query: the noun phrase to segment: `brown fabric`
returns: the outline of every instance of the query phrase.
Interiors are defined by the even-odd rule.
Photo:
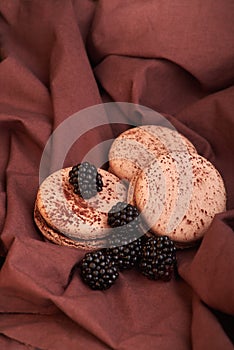
[[[20,349],[62,350],[67,349],[170,350],[233,349],[234,316],[234,164],[233,160],[234,142],[234,47],[233,43],[234,23],[234,4],[232,0],[203,1],[141,0],[49,0],[0,0],[0,39],[1,50],[0,77],[0,208],[1,256],[7,255],[0,273],[0,350]],[[41,155],[49,135],[62,121],[83,108],[97,104],[102,101],[124,101],[146,105],[166,115],[176,128],[193,142],[199,152],[213,162],[224,178],[228,196],[228,207],[226,212],[216,216],[199,248],[178,252],[178,278],[168,283],[149,281],[135,271],[121,273],[117,284],[106,292],[89,291],[76,273],[68,284],[71,268],[85,253],[73,248],[57,246],[42,239],[33,222],[33,208],[39,181],[38,174]],[[115,126],[102,130],[93,131],[91,139],[86,137],[72,147],[66,160],[67,165],[74,163],[89,149],[109,136],[120,133],[121,128]],[[155,121],[142,118],[141,124]]]

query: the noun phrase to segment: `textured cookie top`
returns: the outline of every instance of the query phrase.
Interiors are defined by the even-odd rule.
[[[88,239],[94,239],[103,237],[109,234],[109,228],[107,224],[107,214],[111,207],[117,202],[126,200],[126,188],[115,175],[111,174],[104,170],[98,168],[98,172],[102,175],[103,183],[103,187],[102,191],[97,193],[95,197],[85,200],[73,193],[73,189],[69,182],[69,172],[72,168],[65,168],[54,173],[44,180],[39,189],[37,196],[37,207],[41,215],[50,227],[71,238]]]
[[[144,125],[139,128],[145,131],[149,134],[154,137],[156,141],[162,143],[166,149],[168,153],[175,152],[189,152],[190,154],[197,153],[196,149],[192,143],[184,136],[175,129],[169,129],[171,128],[155,125]],[[158,154],[161,155],[161,153]]]
[[[196,153],[196,150],[189,140],[175,130],[160,126],[152,125],[143,125],[145,126],[136,127],[128,130],[119,135],[115,140],[112,145],[109,152],[109,163],[112,172],[120,178],[124,178],[130,181],[133,176],[140,170],[142,170],[152,161],[162,155],[165,155],[172,152],[179,152]]]
[[[223,181],[219,173],[209,161],[197,154],[191,155],[187,155],[183,153],[172,153],[168,155],[160,157],[149,165],[138,177],[135,185],[134,198],[137,205],[152,232],[162,235],[167,235],[176,242],[180,242],[185,244],[193,242],[201,238],[209,226],[215,214],[224,211],[226,207],[226,194]]]
[[[41,215],[39,211],[37,206],[37,202],[35,203],[34,214],[34,220],[37,226],[45,238],[54,243],[60,245],[66,246],[73,247],[85,250],[94,250],[102,248],[106,246],[106,242],[105,238],[101,239],[87,240],[83,240],[76,238],[73,237],[73,239],[69,238],[70,237],[65,236],[58,231],[50,227],[45,221]]]

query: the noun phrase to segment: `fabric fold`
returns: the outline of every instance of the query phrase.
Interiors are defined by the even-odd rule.
[[[204,350],[208,348],[217,349],[217,350],[222,349],[229,350],[233,349],[233,345],[231,341],[227,336],[224,331],[221,325],[216,318],[205,305],[201,302],[197,296],[194,296],[193,303],[193,308],[192,331],[192,335],[193,345],[195,350]]]
[[[216,216],[207,232],[197,253],[188,269],[184,269],[182,264],[179,271],[199,296],[201,300],[211,307],[231,315],[234,315],[234,284],[231,278],[233,269],[234,268],[232,259],[234,248],[234,236],[232,228],[225,222],[225,218],[233,218],[234,212],[230,211],[231,212],[222,214]]]
[[[0,170],[0,294],[0,350],[52,350],[77,349],[105,350],[109,349],[128,350],[138,349],[183,350],[221,349],[228,350],[233,348],[231,333],[234,310],[233,258],[234,244],[234,182],[233,178],[234,122],[233,112],[234,90],[233,1],[219,0],[215,2],[184,1],[98,0],[2,1],[0,3]],[[62,153],[64,167],[76,164],[93,151],[95,163],[107,166],[107,148],[101,147],[133,124],[156,124],[154,116],[141,113],[122,115],[121,123],[112,123],[116,115],[108,113],[102,103],[111,101],[145,105],[162,114],[173,126],[193,143],[199,153],[213,163],[222,175],[227,193],[227,211],[216,215],[203,240],[194,248],[177,251],[178,273],[170,282],[150,281],[137,270],[121,272],[117,283],[105,292],[91,290],[82,282],[78,269],[70,276],[73,267],[84,255],[86,251],[56,245],[43,239],[33,220],[33,211],[40,178],[41,164],[49,174],[58,164]],[[46,153],[46,164],[42,163],[45,147],[49,139],[59,127],[63,128],[66,124],[65,129],[51,143],[51,153]],[[71,140],[70,129],[78,137],[64,156],[65,144]],[[90,129],[80,136],[80,130],[88,125]],[[92,114],[91,110],[98,106],[100,114]],[[75,125],[71,123],[71,115],[76,115]]]

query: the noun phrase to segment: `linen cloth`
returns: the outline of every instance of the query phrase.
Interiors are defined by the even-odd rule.
[[[234,4],[232,0],[201,1],[197,0],[125,0],[49,0],[0,0],[0,43],[1,51],[0,74],[0,209],[1,255],[4,262],[0,272],[0,350],[13,350],[36,349],[46,350],[83,349],[102,350],[107,349],[130,350],[172,350],[233,349],[234,327],[234,160],[234,40]],[[76,273],[68,284],[70,272],[75,263],[84,256],[85,251],[55,245],[44,240],[33,222],[33,209],[39,182],[39,166],[43,150],[50,135],[68,117],[84,108],[109,101],[141,104],[167,116],[176,129],[191,140],[199,153],[209,159],[222,174],[227,192],[227,211],[216,216],[199,247],[178,252],[178,277],[167,283],[150,281],[134,270],[121,273],[118,282],[106,292],[90,291]],[[121,128],[111,126],[105,130],[93,130],[91,138],[84,138],[72,147],[65,161],[64,167],[78,162],[87,151],[104,139],[120,133]],[[145,124],[149,121],[142,117],[140,124]],[[135,122],[130,115],[126,123]]]

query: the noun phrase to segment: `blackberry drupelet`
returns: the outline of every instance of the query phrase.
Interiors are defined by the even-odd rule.
[[[87,253],[81,261],[80,266],[81,276],[83,280],[91,289],[96,290],[105,290],[109,288],[113,285],[115,281],[118,277],[118,270],[110,256],[106,254],[105,250],[98,250],[96,251]]]
[[[165,236],[161,236],[159,237],[150,237],[143,246],[141,259],[139,265],[140,271],[146,276],[150,279],[156,280],[160,279],[164,281],[168,281],[171,279],[176,262],[176,249],[173,242],[171,241],[169,237]]]
[[[120,270],[128,269],[132,268],[136,265],[139,260],[141,252],[142,242],[142,232],[140,231],[139,220],[139,213],[136,207],[133,206],[124,202],[119,202],[114,206],[112,207],[108,214],[108,223],[114,230],[108,238],[108,247],[107,252],[113,259]]]
[[[79,195],[80,196],[85,199],[89,199],[94,196],[99,192],[102,190],[103,186],[102,177],[98,172],[95,166],[87,162],[83,162],[85,163],[80,163],[72,167],[72,169],[69,173],[69,181],[73,188],[74,193]]]

